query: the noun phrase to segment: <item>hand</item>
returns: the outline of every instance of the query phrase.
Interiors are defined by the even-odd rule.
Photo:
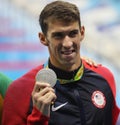
[[[51,103],[55,101],[56,97],[54,89],[49,85],[51,84],[45,83],[36,82],[32,92],[32,96],[33,106],[35,106],[43,115],[48,116],[50,115],[50,107]]]
[[[98,67],[98,65],[102,65],[97,63],[91,59],[87,57],[82,57],[83,61],[84,59],[86,63],[91,66]]]

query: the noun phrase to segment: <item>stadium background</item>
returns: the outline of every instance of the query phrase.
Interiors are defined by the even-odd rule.
[[[47,48],[41,45],[38,38],[38,33],[40,29],[38,21],[38,17],[41,10],[45,5],[54,0],[0,0],[0,72],[2,72],[14,80],[21,76],[26,72],[36,66],[45,61],[48,57]],[[75,3],[80,9],[81,14],[82,22],[86,29],[86,36],[82,46],[82,55],[90,58],[94,60],[98,63],[101,63],[109,68],[113,73],[115,77],[117,89],[117,103],[120,108],[120,46],[120,0],[65,0],[67,1]]]

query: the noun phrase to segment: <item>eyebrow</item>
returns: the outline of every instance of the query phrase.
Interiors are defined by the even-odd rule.
[[[54,32],[52,33],[52,37],[56,36],[57,35],[63,35],[63,36],[67,34],[69,35],[71,32],[75,32],[78,33],[80,31],[77,29],[73,29],[75,30],[67,31],[62,31]]]

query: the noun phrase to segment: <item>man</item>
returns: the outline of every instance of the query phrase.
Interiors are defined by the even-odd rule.
[[[66,2],[60,1],[56,1],[47,5],[41,12],[39,20],[42,31],[39,33],[39,37],[42,44],[48,47],[49,54],[49,58],[47,62],[43,65],[41,65],[27,73],[23,76],[12,83],[9,88],[7,92],[4,105],[3,118],[3,125],[17,125],[15,124],[24,125],[115,125],[118,116],[119,110],[116,105],[115,98],[116,93],[115,86],[115,82],[112,73],[106,68],[100,65],[97,68],[89,65],[81,58],[80,51],[81,44],[85,34],[85,27],[81,26],[80,15],[78,8],[73,4]],[[49,83],[43,82],[36,82],[35,79],[37,72],[44,68],[50,68],[56,73],[57,77],[57,81],[56,85],[52,88]]]

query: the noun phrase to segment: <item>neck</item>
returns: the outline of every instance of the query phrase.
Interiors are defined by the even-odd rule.
[[[49,60],[52,65],[57,68],[63,70],[67,72],[69,72],[73,71],[77,69],[81,66],[82,60],[80,58],[78,62],[78,59],[76,62],[78,63],[70,64],[65,64],[67,65],[63,64],[65,65],[59,64],[54,64],[52,60]]]
[[[62,84],[75,81],[78,80],[82,77],[83,73],[83,66],[82,62],[81,64],[77,69],[70,71],[62,70],[60,67],[60,69],[51,64],[50,60],[49,59],[48,66],[48,67],[54,70],[56,74],[58,79],[60,80]]]

